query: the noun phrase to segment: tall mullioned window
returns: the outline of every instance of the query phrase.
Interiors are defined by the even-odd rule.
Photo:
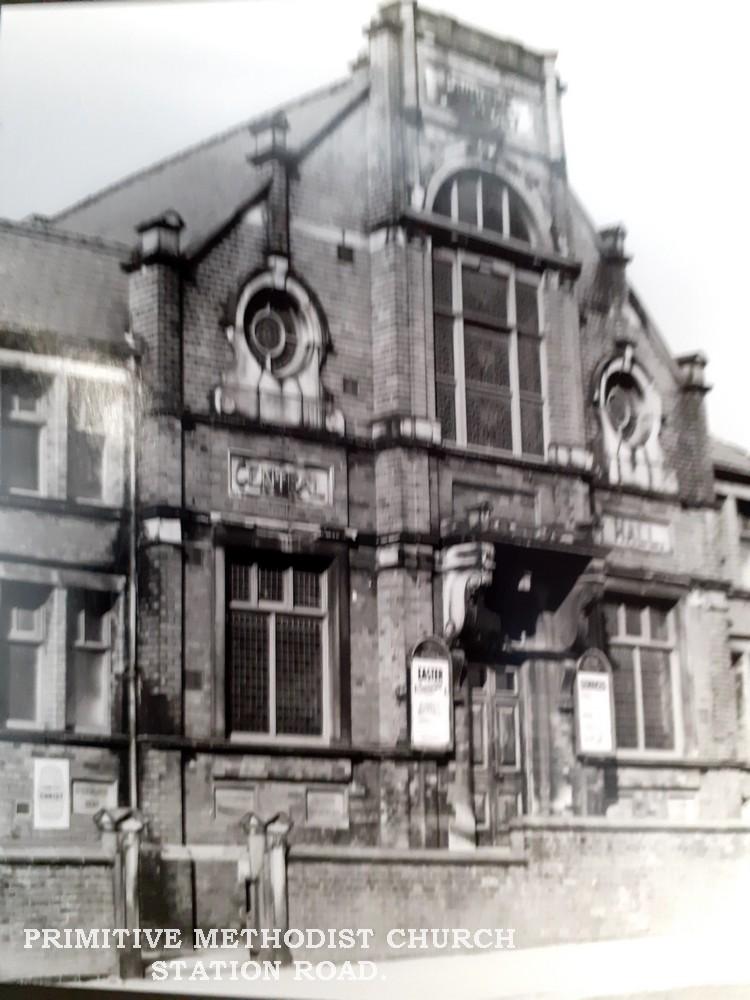
[[[70,379],[68,385],[68,494],[70,498],[80,500],[101,500],[103,496],[104,472],[105,432],[113,417],[107,411],[110,391],[108,386],[102,386],[90,379]]]
[[[105,731],[109,729],[111,636],[111,596],[98,592],[70,592],[68,599],[68,653],[66,683],[66,720],[68,728],[80,731]]]
[[[49,380],[43,376],[19,370],[4,370],[0,382],[0,485],[4,491],[20,493],[40,493],[43,485],[42,450],[43,433],[47,420],[46,408]]]
[[[0,593],[0,726],[31,728],[41,725],[42,679],[40,675],[42,667],[41,660],[45,635],[45,603],[49,593],[47,589],[21,583],[3,583]]]
[[[673,751],[677,749],[677,662],[674,611],[667,605],[625,599],[608,601],[603,608],[609,655],[613,665],[616,741],[618,750],[649,751]]]
[[[233,735],[305,738],[325,738],[328,734],[327,690],[328,686],[328,597],[327,572],[321,565],[307,560],[292,560],[268,556],[245,562],[233,562],[229,568],[227,701],[229,726]]]
[[[545,455],[545,421],[544,370],[540,284],[539,276],[500,261],[482,258],[463,251],[435,250],[433,262],[434,343],[436,383],[436,408],[444,438],[465,445],[475,445],[541,457]]]

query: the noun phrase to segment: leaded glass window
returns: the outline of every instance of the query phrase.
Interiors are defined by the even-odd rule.
[[[460,251],[437,250],[433,262],[434,339],[436,412],[445,440],[542,457],[545,453],[545,413],[542,328],[540,309],[540,277]]]
[[[528,212],[521,197],[501,179],[491,174],[471,170],[462,172],[451,177],[442,184],[432,203],[432,211],[453,220],[527,243],[532,243],[532,234]]]
[[[228,624],[229,628],[227,692],[229,726],[233,734],[276,737],[325,737],[327,733],[326,693],[328,672],[328,608],[327,571],[320,563],[271,555],[229,564]]]
[[[645,603],[634,598],[606,602],[604,612],[609,654],[613,667],[613,683],[617,748],[624,750],[657,751],[674,751],[677,747],[675,672],[676,666],[674,611],[666,605]]]

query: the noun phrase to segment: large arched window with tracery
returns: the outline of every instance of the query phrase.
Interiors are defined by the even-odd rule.
[[[460,445],[486,447],[540,458],[546,454],[545,416],[546,412],[543,301],[543,275],[529,258],[528,266],[499,246],[494,250],[482,246],[481,251],[437,245],[433,251],[433,301],[436,417],[440,420],[443,438]],[[499,178],[473,169],[454,176],[442,184],[433,203],[433,212],[531,243],[530,213],[518,195]]]
[[[467,224],[528,243],[532,243],[532,229],[528,211],[521,197],[502,179],[493,174],[477,170],[467,170],[456,174],[444,181],[433,200],[432,211],[455,221]]]

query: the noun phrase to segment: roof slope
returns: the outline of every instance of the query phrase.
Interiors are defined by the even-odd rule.
[[[736,445],[713,437],[711,443],[711,453],[714,467],[728,473],[750,478],[750,453]]]
[[[249,164],[247,158],[254,148],[248,129],[279,112],[285,112],[289,125],[286,142],[290,148],[303,149],[365,93],[367,85],[367,75],[360,72],[340,82],[237,126],[126,178],[51,217],[49,222],[75,232],[132,245],[135,240],[135,227],[144,220],[159,215],[168,209],[175,209],[184,220],[183,245],[189,250],[205,242],[244,203],[252,201],[262,189],[266,172]]]
[[[127,327],[127,277],[120,266],[128,253],[127,247],[108,244],[37,226],[0,220],[0,328],[13,333],[44,334],[50,333],[67,338],[100,341],[121,344]]]

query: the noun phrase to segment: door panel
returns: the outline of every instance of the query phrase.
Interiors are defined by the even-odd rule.
[[[523,770],[521,756],[521,707],[519,701],[517,672],[515,668],[498,665],[471,664],[469,669],[472,709],[472,765],[478,838],[479,844],[491,844],[500,842],[507,831],[509,821],[523,811]]]

